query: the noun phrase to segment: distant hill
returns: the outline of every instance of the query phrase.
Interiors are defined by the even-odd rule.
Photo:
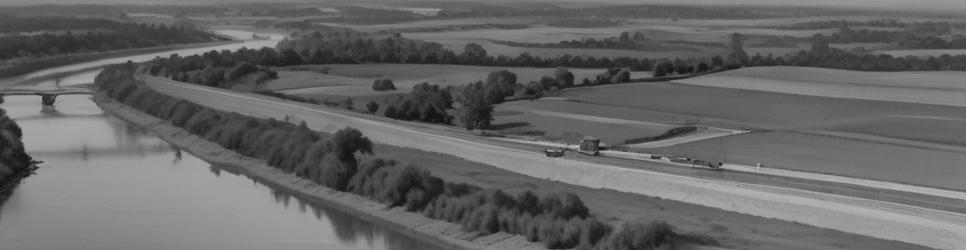
[[[729,6],[756,5],[782,7],[828,7],[855,8],[877,10],[886,10],[907,11],[912,10],[938,12],[952,16],[966,17],[966,1],[958,0],[920,0],[913,3],[907,0],[854,0],[850,1],[832,0],[813,0],[809,1],[793,0],[738,0],[722,1],[700,0],[560,0],[525,0],[530,2],[551,3],[560,3],[575,6],[610,5],[618,4],[623,5],[658,4],[663,5],[694,5]],[[339,0],[318,1],[304,0],[70,0],[69,4],[138,4],[161,5],[200,5],[263,2],[316,3],[398,3],[417,2],[422,5],[433,2],[466,2],[496,4],[505,3],[519,3],[525,1],[515,0],[490,0],[486,1],[464,0],[371,0],[361,1]],[[48,4],[63,4],[65,0],[0,0],[0,6]]]

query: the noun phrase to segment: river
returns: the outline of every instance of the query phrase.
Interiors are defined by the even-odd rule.
[[[45,161],[35,175],[26,178],[12,193],[0,200],[0,249],[404,249],[442,249],[406,234],[390,230],[360,218],[316,204],[233,173],[231,167],[212,165],[186,152],[182,152],[147,132],[103,113],[87,96],[60,96],[54,107],[42,107],[38,96],[8,97],[1,107],[22,126],[28,152],[36,159]],[[174,53],[189,55],[216,49],[256,48],[274,45],[281,36],[273,36],[272,40],[254,40],[200,49],[190,49],[104,60],[50,69],[29,75],[35,77],[64,72],[77,72],[60,78],[60,85],[91,83],[98,70],[83,70],[103,64],[145,60]],[[243,38],[251,38],[250,32],[218,31]]]

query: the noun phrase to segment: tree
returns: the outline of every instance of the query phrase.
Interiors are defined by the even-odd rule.
[[[812,38],[811,53],[818,55],[824,55],[828,53],[830,49],[829,43],[825,36],[820,33],[816,33]]]
[[[495,71],[488,74],[486,81],[487,84],[497,84],[503,86],[512,85],[516,84],[517,79],[517,75],[507,70],[498,70],[500,71]]]
[[[557,68],[554,73],[555,78],[557,87],[561,89],[571,87],[574,85],[574,74],[568,70],[564,68]]]
[[[481,82],[470,84],[463,87],[459,94],[458,99],[461,105],[458,111],[458,118],[464,125],[467,130],[482,129],[487,128],[492,120],[492,116],[493,108],[488,96],[487,86],[494,86],[493,84],[485,85]]]
[[[396,87],[395,87],[393,82],[389,79],[378,79],[373,82],[372,89],[376,91],[396,90]]]
[[[703,62],[700,62],[697,68],[698,73],[699,72],[704,72],[709,70],[709,67],[707,63]]]
[[[371,113],[375,114],[378,110],[380,106],[379,105],[379,104],[374,101],[370,101],[366,106],[367,110]]]
[[[395,119],[397,119],[397,111],[396,107],[391,105],[392,106],[388,106],[384,112],[384,116],[388,118]]]
[[[291,49],[287,49],[282,52],[282,55],[281,62],[279,62],[280,66],[299,65],[304,63],[303,59],[293,50]]]
[[[487,52],[480,44],[474,43],[470,43],[465,45],[463,54],[461,55],[463,64],[481,64],[487,56]]]
[[[711,58],[712,60],[712,66],[715,67],[722,67],[724,64],[724,59],[720,55],[716,55]]]
[[[662,64],[665,69],[665,72],[668,74],[673,74],[675,71],[675,64],[670,61],[666,61]]]
[[[682,75],[690,73],[688,71],[688,65],[684,64],[685,63],[675,64],[675,72]]]
[[[481,93],[490,104],[498,104],[504,102],[505,98],[514,94],[516,88],[517,75],[507,70],[493,71],[487,77],[486,82],[482,89]]]
[[[337,131],[330,140],[333,151],[341,162],[350,162],[356,164],[355,153],[372,154],[372,142],[357,129],[349,127],[347,127]]]
[[[316,178],[318,182],[326,186],[339,191],[345,191],[346,186],[351,178],[351,177],[355,175],[357,171],[357,167],[354,158],[352,162],[341,161],[334,154],[326,154],[320,164],[321,176]]]
[[[614,77],[609,71],[605,71],[604,73],[601,73],[596,76],[596,82],[601,85],[605,85],[613,83]]]
[[[612,80],[616,83],[620,83],[629,82],[630,80],[630,72],[626,69],[622,69],[614,76],[614,80]]]
[[[347,98],[343,103],[346,108],[352,110],[350,109],[354,109],[354,103],[352,99],[353,98]]]
[[[731,49],[728,59],[735,63],[739,63],[739,65],[746,65],[749,59],[748,54],[744,51],[743,47],[743,43],[744,37],[739,33],[733,33],[730,37],[730,41]]]
[[[629,32],[625,32],[627,31],[620,33],[619,38],[618,40],[622,43],[629,43],[631,40]]]
[[[668,64],[665,62],[663,62],[656,67],[655,68],[653,75],[655,77],[663,77],[668,75],[668,73],[664,64]]]
[[[439,63],[438,57],[436,53],[432,52],[431,52],[425,56],[423,60],[423,63],[428,64],[435,64]]]

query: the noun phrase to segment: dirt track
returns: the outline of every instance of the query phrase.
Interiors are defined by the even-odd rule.
[[[732,211],[797,222],[886,239],[891,239],[943,249],[952,249],[966,245],[966,216],[958,214],[889,203],[794,189],[762,186],[726,181],[703,179],[563,158],[548,158],[536,152],[479,142],[481,140],[468,137],[438,135],[438,131],[417,127],[396,125],[391,122],[362,118],[352,113],[331,110],[258,96],[180,83],[161,78],[145,77],[151,87],[163,93],[183,98],[196,103],[218,109],[259,117],[282,119],[287,116],[306,121],[311,128],[325,132],[332,132],[347,126],[358,128],[370,138],[382,143],[450,154],[527,175],[595,188],[604,188],[649,195]]]

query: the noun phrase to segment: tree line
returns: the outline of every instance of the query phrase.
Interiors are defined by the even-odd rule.
[[[204,31],[188,28],[181,26],[175,27],[163,25],[124,23],[106,20],[100,21],[82,21],[78,20],[78,26],[83,27],[96,24],[101,26],[91,28],[87,31],[75,33],[69,30],[76,26],[70,25],[63,26],[43,27],[42,30],[67,30],[61,33],[45,33],[37,35],[12,35],[0,36],[0,61],[15,58],[31,58],[53,56],[67,54],[108,51],[113,50],[140,48],[176,44],[206,42],[221,40],[224,39]],[[61,21],[40,22],[54,25],[66,24],[66,20],[56,19]],[[19,23],[28,23],[33,18],[13,18]],[[21,28],[9,30],[31,30],[35,28]],[[40,17],[38,21],[44,21],[49,18]],[[27,26],[42,29],[32,24]]]
[[[304,62],[311,64],[326,64],[330,63],[347,64],[374,63],[440,64],[454,64],[488,66],[523,67],[550,67],[595,68],[625,67],[640,71],[650,70],[654,61],[646,58],[616,57],[618,58],[596,57],[588,57],[565,55],[554,58],[546,58],[523,53],[515,57],[489,55],[483,47],[476,43],[467,44],[461,53],[446,49],[440,43],[408,39],[397,33],[380,38],[376,36],[354,31],[344,31],[342,32],[313,32],[281,41],[276,48],[280,51],[291,51],[298,55]]]
[[[177,54],[173,54],[166,58],[159,57],[147,63],[147,73],[157,76],[167,77],[173,80],[199,84],[212,87],[229,88],[240,83],[243,77],[248,77],[253,74],[258,74],[251,79],[255,84],[279,77],[277,72],[268,67],[287,66],[305,63],[292,53],[284,53],[280,54],[272,48],[252,49],[242,48],[235,51],[224,50],[220,51],[210,51],[202,54],[183,57]]]
[[[54,16],[43,16],[23,17],[0,14],[0,33],[12,34],[16,34],[24,32],[29,33],[41,31],[79,30],[110,29],[122,24],[119,22],[105,19],[95,18],[81,18]]]
[[[504,41],[492,41],[495,43],[509,46],[518,47],[547,48],[576,48],[599,49],[643,50],[648,51],[668,49],[662,41],[652,40],[647,37],[641,32],[630,33],[625,31],[616,36],[599,39],[592,38],[568,40],[561,41],[554,43],[538,43],[526,42]],[[693,44],[710,47],[725,47],[723,44],[714,42],[672,41],[678,44]]]
[[[820,35],[813,36],[812,47],[808,50],[800,50],[799,52],[781,57],[754,55],[743,65],[750,66],[802,66],[867,71],[966,71],[966,55],[960,55],[952,56],[948,55],[923,57],[910,56],[902,57],[896,57],[885,54],[859,54],[840,49],[830,47],[827,37]]]
[[[16,122],[7,115],[5,110],[0,107],[0,187],[4,187],[8,182],[13,181],[12,176],[28,170],[32,163],[32,159],[26,152],[22,140],[23,135],[22,130]],[[0,105],[4,102],[2,97],[0,97]]]
[[[773,26],[777,29],[790,30],[804,30],[827,29],[833,29],[845,26],[879,27],[900,28],[905,29],[928,30],[950,32],[951,28],[956,27],[962,27],[964,24],[954,24],[947,21],[904,22],[894,19],[882,19],[862,21],[843,20],[821,20],[802,22],[784,25]]]
[[[637,222],[623,226],[624,230],[614,234],[611,226],[603,222],[591,213],[577,195],[570,193],[539,195],[527,190],[513,196],[498,189],[485,189],[463,183],[447,182],[414,165],[402,165],[394,161],[377,158],[360,163],[356,154],[373,154],[372,142],[358,130],[346,127],[331,135],[312,131],[303,123],[297,125],[272,119],[260,119],[214,110],[183,100],[157,93],[132,78],[138,66],[132,63],[108,66],[94,81],[101,93],[128,106],[164,120],[191,133],[243,155],[266,161],[268,165],[339,191],[353,193],[377,201],[390,207],[403,207],[408,211],[420,213],[428,217],[460,224],[466,229],[488,234],[503,232],[522,235],[549,248],[612,249],[648,249],[671,246],[676,233],[664,222],[653,222],[648,224]]]

